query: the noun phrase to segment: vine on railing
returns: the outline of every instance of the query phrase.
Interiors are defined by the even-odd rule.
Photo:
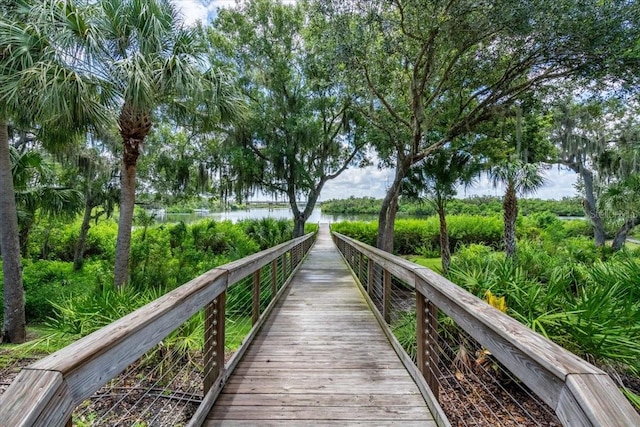
[[[430,270],[334,232],[334,241],[366,294],[381,323],[386,324],[397,345],[402,347],[409,356],[405,360],[410,372],[419,372],[439,406],[432,407],[432,412],[444,411],[446,420],[441,420],[441,424],[485,426],[559,425],[578,426],[640,426],[640,417],[604,372],[525,327],[502,312],[498,303],[493,306],[477,298]]]
[[[270,249],[211,270],[147,305],[22,370],[9,387],[0,397],[0,426],[106,425],[110,426],[153,425],[199,425],[259,328],[313,243],[313,235],[309,234]]]

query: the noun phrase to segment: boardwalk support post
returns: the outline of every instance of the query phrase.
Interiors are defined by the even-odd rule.
[[[216,380],[222,372],[224,366],[225,346],[225,321],[226,291],[220,294],[214,301],[206,306],[205,312],[204,373],[204,394],[206,395]]]
[[[417,365],[427,384],[437,399],[439,395],[438,373],[437,375],[438,364],[437,341],[438,337],[437,332],[437,307],[421,294],[416,291],[416,331],[417,353]]]
[[[373,260],[374,259],[369,258],[368,260],[368,264],[367,283],[366,290],[369,296],[371,296],[372,288],[373,290],[374,270],[375,264]]]
[[[391,295],[391,272],[384,268],[383,279],[383,316],[386,323],[390,324]]]

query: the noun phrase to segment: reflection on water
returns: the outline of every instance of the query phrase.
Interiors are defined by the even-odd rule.
[[[167,213],[163,210],[153,210],[148,213],[154,214],[157,222],[164,223],[171,223],[180,222],[189,223],[201,220],[205,218],[210,218],[219,221],[228,220],[235,222],[245,219],[259,219],[264,218],[287,219],[293,219],[293,215],[291,209],[287,208],[277,208],[273,209],[265,208],[256,208],[248,210],[241,210],[222,212],[209,212],[205,210],[199,210],[193,213]],[[377,218],[373,215],[339,215],[323,214],[319,208],[315,208],[307,222],[310,223],[331,223],[352,220],[371,221]]]

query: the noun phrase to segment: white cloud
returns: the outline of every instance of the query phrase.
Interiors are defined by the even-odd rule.
[[[202,2],[195,0],[172,0],[176,7],[183,17],[185,24],[189,25],[193,25],[198,21],[206,21],[208,16],[209,9]]]
[[[351,197],[366,197],[383,198],[387,187],[393,178],[393,170],[387,169],[379,169],[375,166],[371,166],[364,168],[355,168],[346,170],[338,177],[328,182],[323,189],[321,196],[321,200],[340,199]]]
[[[373,197],[379,200],[385,196],[386,190],[393,180],[393,169],[379,169],[374,166],[361,169],[348,169],[335,179],[328,182],[323,189],[320,200],[341,199],[352,197]],[[565,197],[573,197],[577,194],[574,186],[578,176],[570,171],[554,167],[545,171],[546,184],[535,193],[526,197],[545,199],[561,199]],[[475,185],[467,189],[459,188],[458,197],[462,198],[477,195],[487,195],[501,197],[504,193],[504,187],[499,185],[496,188],[486,176],[482,176]]]
[[[574,186],[577,180],[577,175],[571,171],[553,166],[553,167],[545,171],[545,184],[534,193],[526,196],[529,198],[552,199],[561,199],[565,197],[574,197],[577,193]],[[468,197],[476,195],[487,195],[501,197],[504,193],[504,186],[500,185],[494,187],[492,183],[486,176],[482,176],[475,185],[467,189],[459,188],[458,197]]]
[[[233,7],[237,4],[235,0],[172,0],[182,15],[185,23],[188,25],[192,25],[199,21],[205,22],[215,17],[219,8],[226,8]],[[296,0],[284,0],[283,4],[292,4],[296,2]]]

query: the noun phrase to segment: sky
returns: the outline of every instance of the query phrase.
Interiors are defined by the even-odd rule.
[[[370,166],[362,169],[348,169],[335,179],[328,182],[323,189],[320,200],[339,199],[351,197],[366,197],[383,198],[385,193],[393,178],[393,169],[379,169],[375,166]],[[553,166],[545,172],[545,185],[534,194],[529,196],[545,199],[558,199],[575,196],[577,193],[574,187],[577,177],[573,172]],[[200,21],[206,21],[215,17],[217,8],[235,6],[235,0],[172,0],[184,17],[185,23],[190,24]],[[459,188],[458,197],[464,197],[476,195],[485,195],[502,196],[504,189],[500,187],[494,187],[486,177],[482,177],[473,187],[465,189]],[[289,0],[284,3],[294,3],[296,0]]]

